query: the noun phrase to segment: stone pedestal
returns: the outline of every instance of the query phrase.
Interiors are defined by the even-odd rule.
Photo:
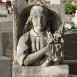
[[[0,77],[11,77],[11,70],[12,72],[11,67],[11,62],[8,58],[1,56],[0,57]]]
[[[77,75],[69,75],[69,77],[77,77]]]
[[[34,67],[27,66],[23,66],[15,65],[14,64],[13,68],[12,72],[13,70],[12,77],[68,77],[69,71],[69,69],[67,65],[59,65],[46,67],[35,66],[37,67],[33,66]]]

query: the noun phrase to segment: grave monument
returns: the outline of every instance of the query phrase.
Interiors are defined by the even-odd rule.
[[[55,12],[51,10],[47,7],[39,0],[35,4],[26,6],[22,11],[21,9],[20,15],[19,13],[18,11],[15,11],[15,15],[14,18],[17,16],[18,20],[17,22],[16,18],[14,21],[14,46],[14,58],[12,74],[13,77],[68,77],[68,66],[63,64],[63,56],[64,58],[63,46],[64,42],[63,37],[63,27],[62,22],[59,15]],[[17,9],[16,6],[15,9]]]

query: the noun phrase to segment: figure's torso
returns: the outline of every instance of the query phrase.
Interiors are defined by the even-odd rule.
[[[45,34],[44,36],[31,34],[33,31],[32,29],[30,32],[31,45],[31,49],[32,49],[31,53],[39,52],[39,50],[43,49],[47,44],[47,35]],[[42,57],[41,60],[33,64],[34,65],[42,65],[42,63],[46,60],[47,56],[46,55]]]

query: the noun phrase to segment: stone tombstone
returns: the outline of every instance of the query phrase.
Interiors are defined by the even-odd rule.
[[[63,41],[63,27],[62,22],[60,17],[56,12],[51,10],[44,5],[43,6],[43,2],[37,1],[36,4],[29,5],[25,5],[25,7],[22,7],[24,3],[18,3],[14,4],[14,22],[13,26],[14,30],[13,32],[14,36],[14,55],[13,70],[12,76],[15,77],[68,77],[68,66],[66,65],[62,65],[63,57],[64,53],[63,50],[64,39]],[[23,9],[19,9],[18,5],[20,5],[22,8]],[[56,72],[55,70],[56,68]]]

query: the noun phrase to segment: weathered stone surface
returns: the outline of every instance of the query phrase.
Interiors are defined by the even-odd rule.
[[[69,75],[69,77],[77,77],[77,75]]]
[[[36,66],[38,67],[33,66],[35,67],[32,67],[28,66],[30,67],[26,66],[27,67],[21,66],[16,65],[12,67],[14,68],[13,69],[12,72],[13,70],[12,77],[68,77],[69,69],[67,65],[63,65],[53,66],[46,67],[42,67]]]
[[[13,23],[11,18],[12,16],[11,17],[9,16],[9,17],[3,19],[0,19],[0,55],[6,56],[9,57],[11,60],[13,57],[12,57],[12,53],[13,53]],[[10,18],[9,18],[10,17]],[[8,20],[7,19],[8,19]],[[10,19],[11,19],[11,20]]]
[[[0,77],[11,77],[11,70],[12,72],[11,67],[11,62],[8,58],[1,56],[0,57]]]
[[[13,21],[10,21],[6,19],[3,20],[5,21],[1,20],[0,23],[0,32],[4,32],[13,31]]]
[[[2,43],[3,51],[3,55],[8,57],[9,59],[13,59],[13,33],[11,32],[3,32],[2,35]]]
[[[50,3],[53,4],[61,4],[61,0],[51,0]]]
[[[19,9],[18,5],[20,3],[14,5],[14,24],[13,25],[14,27],[13,27],[14,31],[13,31],[13,34],[14,35],[13,38],[14,38],[14,61],[16,56],[16,52],[17,50],[16,49],[17,49],[17,43],[20,36],[22,35],[23,32],[23,28],[24,28],[25,23],[27,21],[28,18],[30,13],[30,10],[32,6],[31,5],[30,6],[28,6],[27,7],[25,6],[25,9],[23,7],[22,10],[21,9]],[[52,12],[52,13],[50,12],[51,14],[53,14],[53,15],[51,15],[51,21],[52,22],[51,25],[55,25],[54,29],[58,28],[58,26],[60,26],[61,25],[61,20],[59,16]],[[23,4],[20,5],[23,6]],[[52,10],[54,10],[51,8]],[[21,10],[19,11],[19,10]],[[22,11],[22,10],[24,10]],[[23,21],[25,21],[23,22]],[[53,22],[53,21],[55,21]],[[56,22],[54,23],[54,22]],[[57,25],[59,25],[57,26]],[[20,11],[21,11],[21,12]]]
[[[3,51],[2,42],[2,34],[0,32],[0,55],[3,55]]]
[[[35,66],[32,67],[28,66],[30,67],[26,66],[27,67],[23,66],[15,65],[13,67],[13,71],[12,69],[13,73],[12,76],[15,77],[68,77],[68,72],[69,74],[68,70],[68,66],[66,65],[51,66],[47,67],[37,67],[39,66],[35,67]],[[30,13],[30,10],[32,6],[31,5],[27,7],[25,6],[27,8],[23,9],[25,8],[21,6],[23,6],[21,3],[21,5],[17,3],[16,5],[15,3],[14,9],[15,13],[14,14],[14,33],[13,31],[14,37],[14,41],[15,39],[14,44],[14,51],[15,53],[14,52],[15,56],[14,62],[16,58],[17,60],[17,55],[15,54],[16,52],[16,48],[18,40],[23,33],[22,34],[25,24],[26,23]],[[59,19],[61,17],[58,17],[55,15],[54,16],[55,12],[51,12],[48,8],[49,12],[48,10],[49,15],[47,15],[51,17],[49,18],[53,18],[48,20],[53,22],[51,23],[56,23],[55,26],[57,27],[53,28],[56,30],[54,31],[56,31],[61,24],[62,24],[61,21],[61,19]],[[57,22],[57,21],[55,20],[59,20],[58,25]],[[57,17],[58,19],[57,19],[53,19]],[[24,64],[25,65],[26,65],[25,61]],[[20,5],[21,7],[19,10]],[[52,24],[51,24],[52,26],[54,25]],[[23,46],[22,43],[21,45]],[[21,48],[23,47],[18,47]],[[57,29],[56,29],[54,28],[57,28]],[[29,23],[29,20],[28,21]],[[45,24],[44,25],[45,27]]]
[[[64,4],[59,4],[61,5],[57,4],[52,4],[51,6],[51,10],[55,11],[58,15],[59,14],[62,21],[63,23],[65,20],[65,13]]]

